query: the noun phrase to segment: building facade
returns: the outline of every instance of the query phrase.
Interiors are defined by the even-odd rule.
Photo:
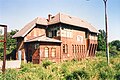
[[[16,57],[18,60],[18,55],[17,55],[20,51],[22,54],[22,60],[26,60],[27,62],[29,61],[35,63],[41,63],[41,61],[47,58],[48,59],[54,62],[59,62],[67,60],[77,59],[79,60],[87,57],[91,57],[95,56],[95,52],[97,48],[97,31],[92,25],[87,22],[80,19],[76,17],[71,16],[66,14],[60,13],[59,12],[56,16],[48,15],[48,19],[38,17],[31,22],[29,23],[12,37],[17,39],[17,48]]]

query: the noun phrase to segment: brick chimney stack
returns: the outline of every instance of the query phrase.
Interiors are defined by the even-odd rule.
[[[50,21],[52,16],[51,14],[48,14],[48,21]]]

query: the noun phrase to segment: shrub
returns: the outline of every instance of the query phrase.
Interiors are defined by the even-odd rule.
[[[120,71],[116,73],[114,77],[114,79],[119,80],[120,80]]]
[[[68,69],[68,65],[66,63],[66,62],[62,64],[61,67],[61,72],[64,76],[68,74],[66,73],[69,72]]]
[[[44,67],[46,70],[48,66],[52,64],[52,62],[46,59],[42,62],[43,67]]]
[[[96,64],[95,69],[96,69],[100,70],[102,67],[106,67],[107,66],[107,62],[103,61],[100,61],[100,62]]]
[[[54,72],[58,70],[58,67],[53,67],[52,70],[52,72]]]
[[[105,67],[101,68],[100,72],[99,73],[99,79],[105,80],[109,80],[109,79],[113,80],[114,78],[114,70],[112,70],[112,68],[108,66],[109,67]]]
[[[5,76],[3,80],[16,80],[18,78],[18,74],[16,70],[12,69],[8,69],[7,71],[6,69],[6,72],[4,76]]]
[[[96,55],[97,57],[101,56],[102,57],[106,57],[106,55],[105,51],[97,51]]]
[[[70,74],[66,76],[66,80],[82,80],[80,79],[84,80],[83,79],[89,80],[90,77],[88,73],[84,70],[78,70],[76,71],[75,71]]]
[[[120,63],[119,63],[115,65],[115,69],[116,71],[120,71]]]

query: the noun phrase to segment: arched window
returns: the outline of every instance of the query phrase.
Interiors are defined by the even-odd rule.
[[[67,44],[63,44],[63,53],[68,53],[68,45]]]
[[[79,53],[79,46],[77,44],[77,53]]]
[[[72,50],[74,54],[74,45],[72,43]]]
[[[66,43],[66,48],[65,53],[68,53],[68,45]]]
[[[49,55],[49,48],[47,47],[45,47],[45,57],[48,57]]]
[[[75,44],[75,53],[77,53],[76,46]]]
[[[56,55],[56,48],[52,48],[52,57],[55,57]]]

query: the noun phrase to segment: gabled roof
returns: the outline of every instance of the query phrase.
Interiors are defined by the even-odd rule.
[[[32,21],[29,23],[23,28],[14,35],[13,38],[18,37],[24,37],[30,30],[34,28],[36,24],[47,25],[47,20],[44,18],[38,17],[36,18]]]
[[[49,38],[44,35],[44,36],[35,37],[35,38],[25,41],[26,42],[37,42],[35,41],[42,42],[50,42],[61,43],[62,41],[56,39],[50,38]]]
[[[29,23],[23,28],[14,35],[13,38],[20,37],[25,37],[26,34],[35,27],[36,24],[45,25],[45,26],[58,23],[63,23],[75,26],[85,28],[89,30],[91,32],[98,33],[97,29],[95,29],[92,25],[87,22],[76,17],[71,16],[66,14],[60,13],[58,13],[58,14],[52,17],[49,21],[48,23],[47,19],[39,17],[35,18],[34,20]]]
[[[48,24],[50,25],[53,24],[61,22],[62,23],[69,24],[75,26],[82,27],[88,29],[89,31],[97,33],[98,32],[97,29],[94,28],[91,24],[86,21],[82,20],[79,18],[71,16],[66,14],[60,13],[59,13],[53,17],[49,22]]]

